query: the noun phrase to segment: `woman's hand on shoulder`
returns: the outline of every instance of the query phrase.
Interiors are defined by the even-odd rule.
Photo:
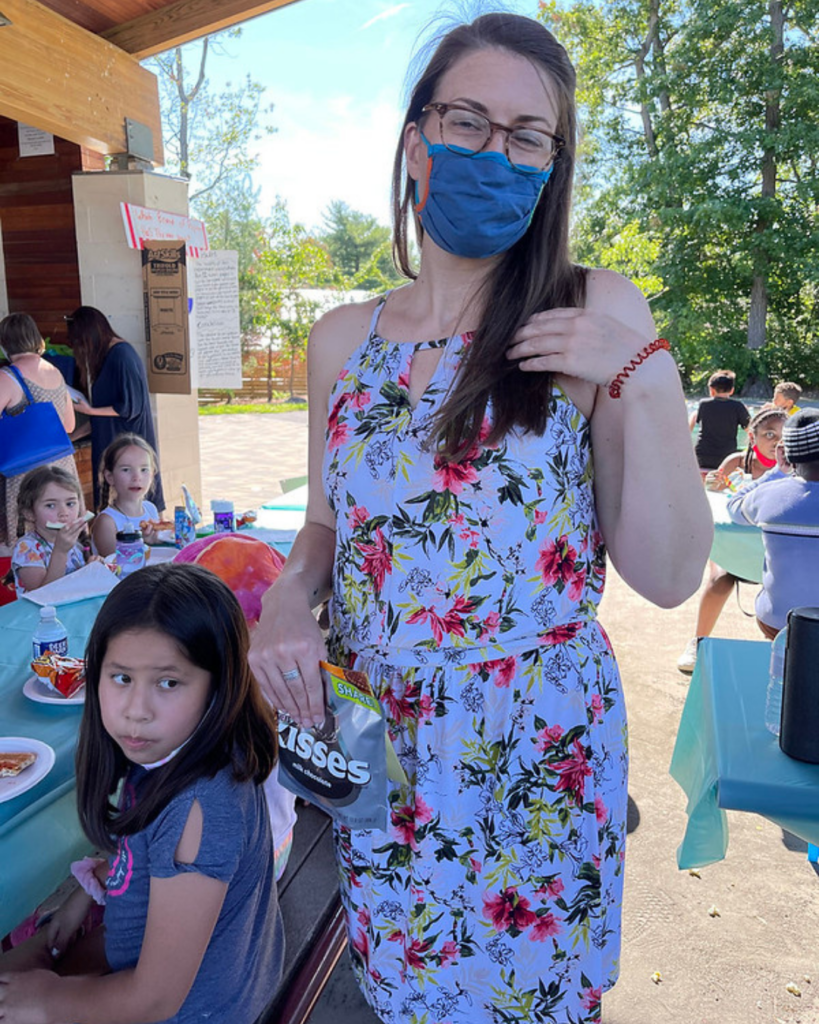
[[[599,386],[606,386],[655,335],[653,321],[645,298],[636,286],[619,274],[605,270],[593,270],[588,274],[586,306],[582,308],[557,308],[534,314],[518,331],[507,353],[508,359],[518,361],[520,369],[526,372],[552,372],[585,380]]]

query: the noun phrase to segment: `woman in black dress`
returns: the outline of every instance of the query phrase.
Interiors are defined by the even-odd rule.
[[[115,437],[124,432],[139,434],[157,451],[155,431],[151,413],[146,371],[137,353],[129,343],[118,337],[104,314],[94,307],[80,306],[67,319],[69,340],[82,373],[91,402],[78,401],[74,408],[91,417],[94,488],[95,506],[99,504],[98,470],[102,453]],[[152,489],[147,496],[161,512],[165,506],[160,475],[157,471]]]

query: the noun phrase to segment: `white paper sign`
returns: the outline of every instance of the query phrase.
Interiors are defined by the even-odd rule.
[[[18,122],[18,140],[20,157],[27,157],[43,155],[51,155],[55,153],[54,136],[50,133],[28,125]]]
[[[237,389],[242,387],[242,366],[239,310],[238,255],[235,251],[221,250],[208,250],[188,264],[188,275],[193,278],[193,318],[195,326],[196,352],[198,371],[197,386],[204,388],[222,388]]]

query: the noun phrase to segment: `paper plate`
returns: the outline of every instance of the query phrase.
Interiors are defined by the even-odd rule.
[[[75,706],[85,704],[85,685],[71,697],[67,698],[55,693],[40,677],[33,675],[25,683],[23,689],[24,695],[31,700],[38,703],[63,706]]]
[[[30,789],[47,776],[53,767],[56,759],[55,751],[46,743],[31,738],[17,737],[0,737],[0,753],[14,753],[28,751],[36,753],[37,759],[34,764],[20,772],[17,776],[0,778],[0,803],[13,799]]]

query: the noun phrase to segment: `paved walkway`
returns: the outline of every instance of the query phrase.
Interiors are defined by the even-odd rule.
[[[307,410],[284,413],[199,416],[200,450],[202,473],[202,513],[207,520],[210,515],[210,500],[215,499],[231,499],[237,512],[254,508],[281,493],[281,480],[307,475]]]
[[[620,661],[630,718],[632,827],[628,843],[621,981],[604,1000],[603,1024],[819,1024],[819,955],[816,937],[819,918],[819,879],[806,859],[805,844],[758,816],[729,812],[730,846],[726,860],[700,871],[700,878],[677,870],[674,854],[685,826],[684,797],[667,770],[689,679],[676,671],[676,660],[694,628],[697,597],[671,612],[658,609],[631,592],[612,571],[601,614]],[[208,496],[234,497],[247,494],[251,505],[273,494],[278,479],[305,473],[306,413],[201,418],[203,475]],[[376,1024],[356,988],[345,956],[311,1017],[310,1024]],[[756,625],[731,601],[720,618],[717,635],[760,640]],[[753,590],[744,588],[744,603],[751,608]],[[799,985],[801,998],[787,992],[788,983]],[[659,970],[662,981],[655,985],[651,976]],[[719,909],[719,917],[708,915],[713,905]]]

